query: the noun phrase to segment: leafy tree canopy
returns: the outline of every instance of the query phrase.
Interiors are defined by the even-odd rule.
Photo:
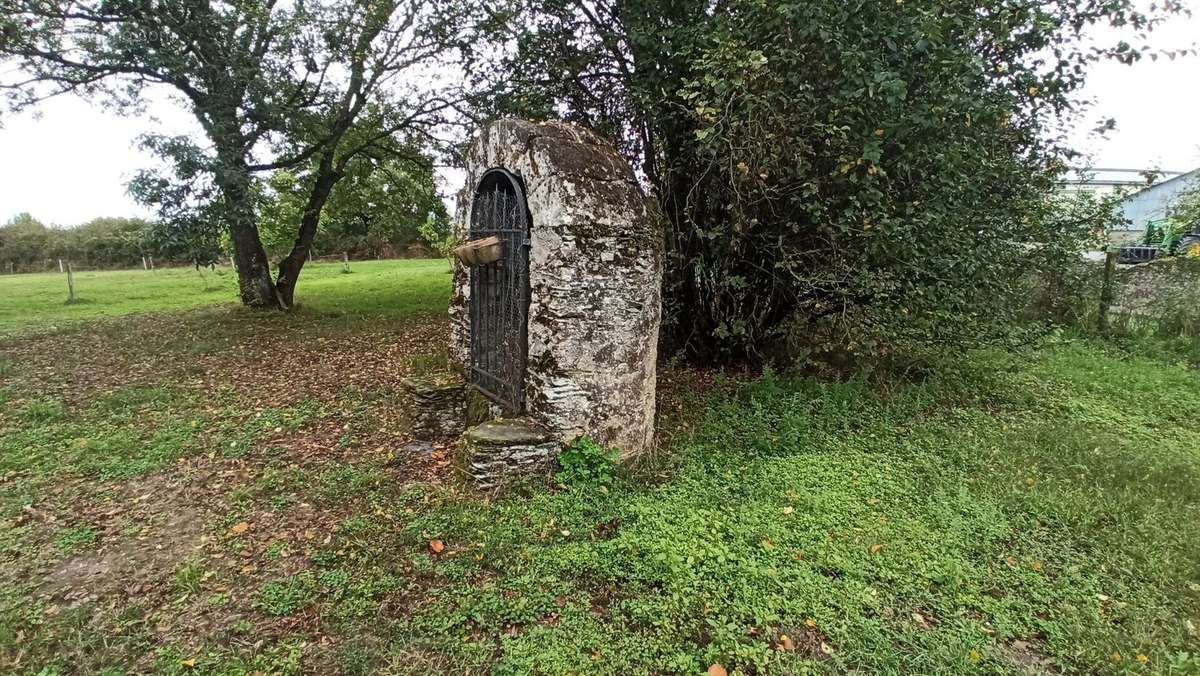
[[[1085,37],[1090,26],[1122,25],[1141,36],[1180,3],[1159,3],[1151,15],[1122,0],[918,2],[730,0],[714,4],[671,0],[545,0],[501,9],[478,27],[491,39],[470,55],[481,111],[547,117],[559,114],[612,135],[652,182],[668,220],[667,335],[674,347],[701,358],[734,357],[759,350],[790,332],[808,349],[880,352],[893,341],[911,338],[933,345],[1002,337],[1029,293],[1020,280],[1071,255],[1096,224],[1067,229],[1071,219],[1047,218],[1045,206],[1070,155],[1061,138],[1089,63],[1100,58],[1136,61],[1145,49],[1128,43],[1092,47]]]
[[[313,249],[327,254],[349,252],[359,256],[387,257],[403,253],[405,249],[423,238],[422,227],[428,225],[443,234],[449,231],[449,217],[443,202],[438,195],[431,162],[391,160],[361,160],[348,166],[347,174],[334,188],[324,208],[320,227],[313,240]],[[295,237],[294,223],[300,222],[314,176],[312,170],[302,174],[281,170],[270,176],[263,200],[261,227],[267,252],[282,254],[289,250]]]
[[[147,145],[175,164],[173,178],[186,183],[200,179],[200,187],[172,186],[173,180],[141,177],[133,188],[148,201],[166,206],[165,220],[196,253],[210,239],[195,216],[216,217],[233,245],[243,302],[250,306],[291,307],[296,283],[330,191],[358,155],[378,156],[390,152],[393,134],[427,133],[454,100],[416,87],[417,75],[429,72],[456,40],[457,6],[420,0],[284,3],[262,0],[229,3],[182,0],[134,0],[51,3],[40,0],[0,0],[0,53],[13,67],[0,72],[0,90],[17,109],[63,93],[89,95],[115,106],[136,109],[147,86],[170,87],[193,112],[206,137],[200,142],[178,139],[153,139]],[[292,251],[279,263],[278,278],[274,279],[259,235],[256,175],[312,163],[318,166]],[[169,199],[184,196],[178,208]]]

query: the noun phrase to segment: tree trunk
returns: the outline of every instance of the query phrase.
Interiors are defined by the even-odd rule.
[[[218,184],[226,203],[227,227],[232,241],[239,280],[240,299],[248,307],[277,308],[281,306],[272,282],[269,262],[259,236],[250,190],[249,172],[241,162],[227,162],[217,173]]]
[[[321,158],[313,187],[310,192],[302,218],[298,235],[290,252],[279,264],[277,280],[274,287],[280,304],[285,308],[291,308],[294,304],[294,292],[301,270],[308,259],[312,243],[319,224],[322,210],[340,176],[339,170],[334,167],[332,153],[324,153]]]

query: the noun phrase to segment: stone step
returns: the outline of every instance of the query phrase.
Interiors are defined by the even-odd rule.
[[[407,394],[412,418],[412,433],[415,440],[422,441],[434,441],[452,438],[462,433],[466,426],[466,387],[461,379],[453,378],[436,379],[432,378],[407,378],[401,382]]]
[[[470,478],[480,490],[489,491],[498,489],[516,479],[551,472],[562,445],[544,428],[527,419],[500,419],[482,423],[470,428],[459,438],[455,465]]]

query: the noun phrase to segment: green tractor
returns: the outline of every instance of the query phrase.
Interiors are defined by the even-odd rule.
[[[1186,254],[1196,247],[1200,247],[1200,223],[1187,224],[1178,218],[1169,217],[1149,222],[1141,244],[1121,247],[1118,262],[1125,264],[1143,263],[1160,257]]]

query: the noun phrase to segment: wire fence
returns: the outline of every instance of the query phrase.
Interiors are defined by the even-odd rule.
[[[197,267],[192,263],[176,260],[157,260],[151,255],[146,255],[141,261],[122,266],[96,265],[67,258],[49,258],[32,261],[0,261],[0,275],[9,275],[47,273],[65,273],[68,265],[76,272],[139,270],[151,271],[161,268],[186,268]],[[382,256],[356,256],[347,252],[324,255],[309,255],[307,263],[335,263],[345,265],[353,261],[425,258],[436,256],[426,248],[411,247],[400,255]],[[224,257],[209,265],[199,266],[206,268],[223,268],[236,269],[233,258]]]

